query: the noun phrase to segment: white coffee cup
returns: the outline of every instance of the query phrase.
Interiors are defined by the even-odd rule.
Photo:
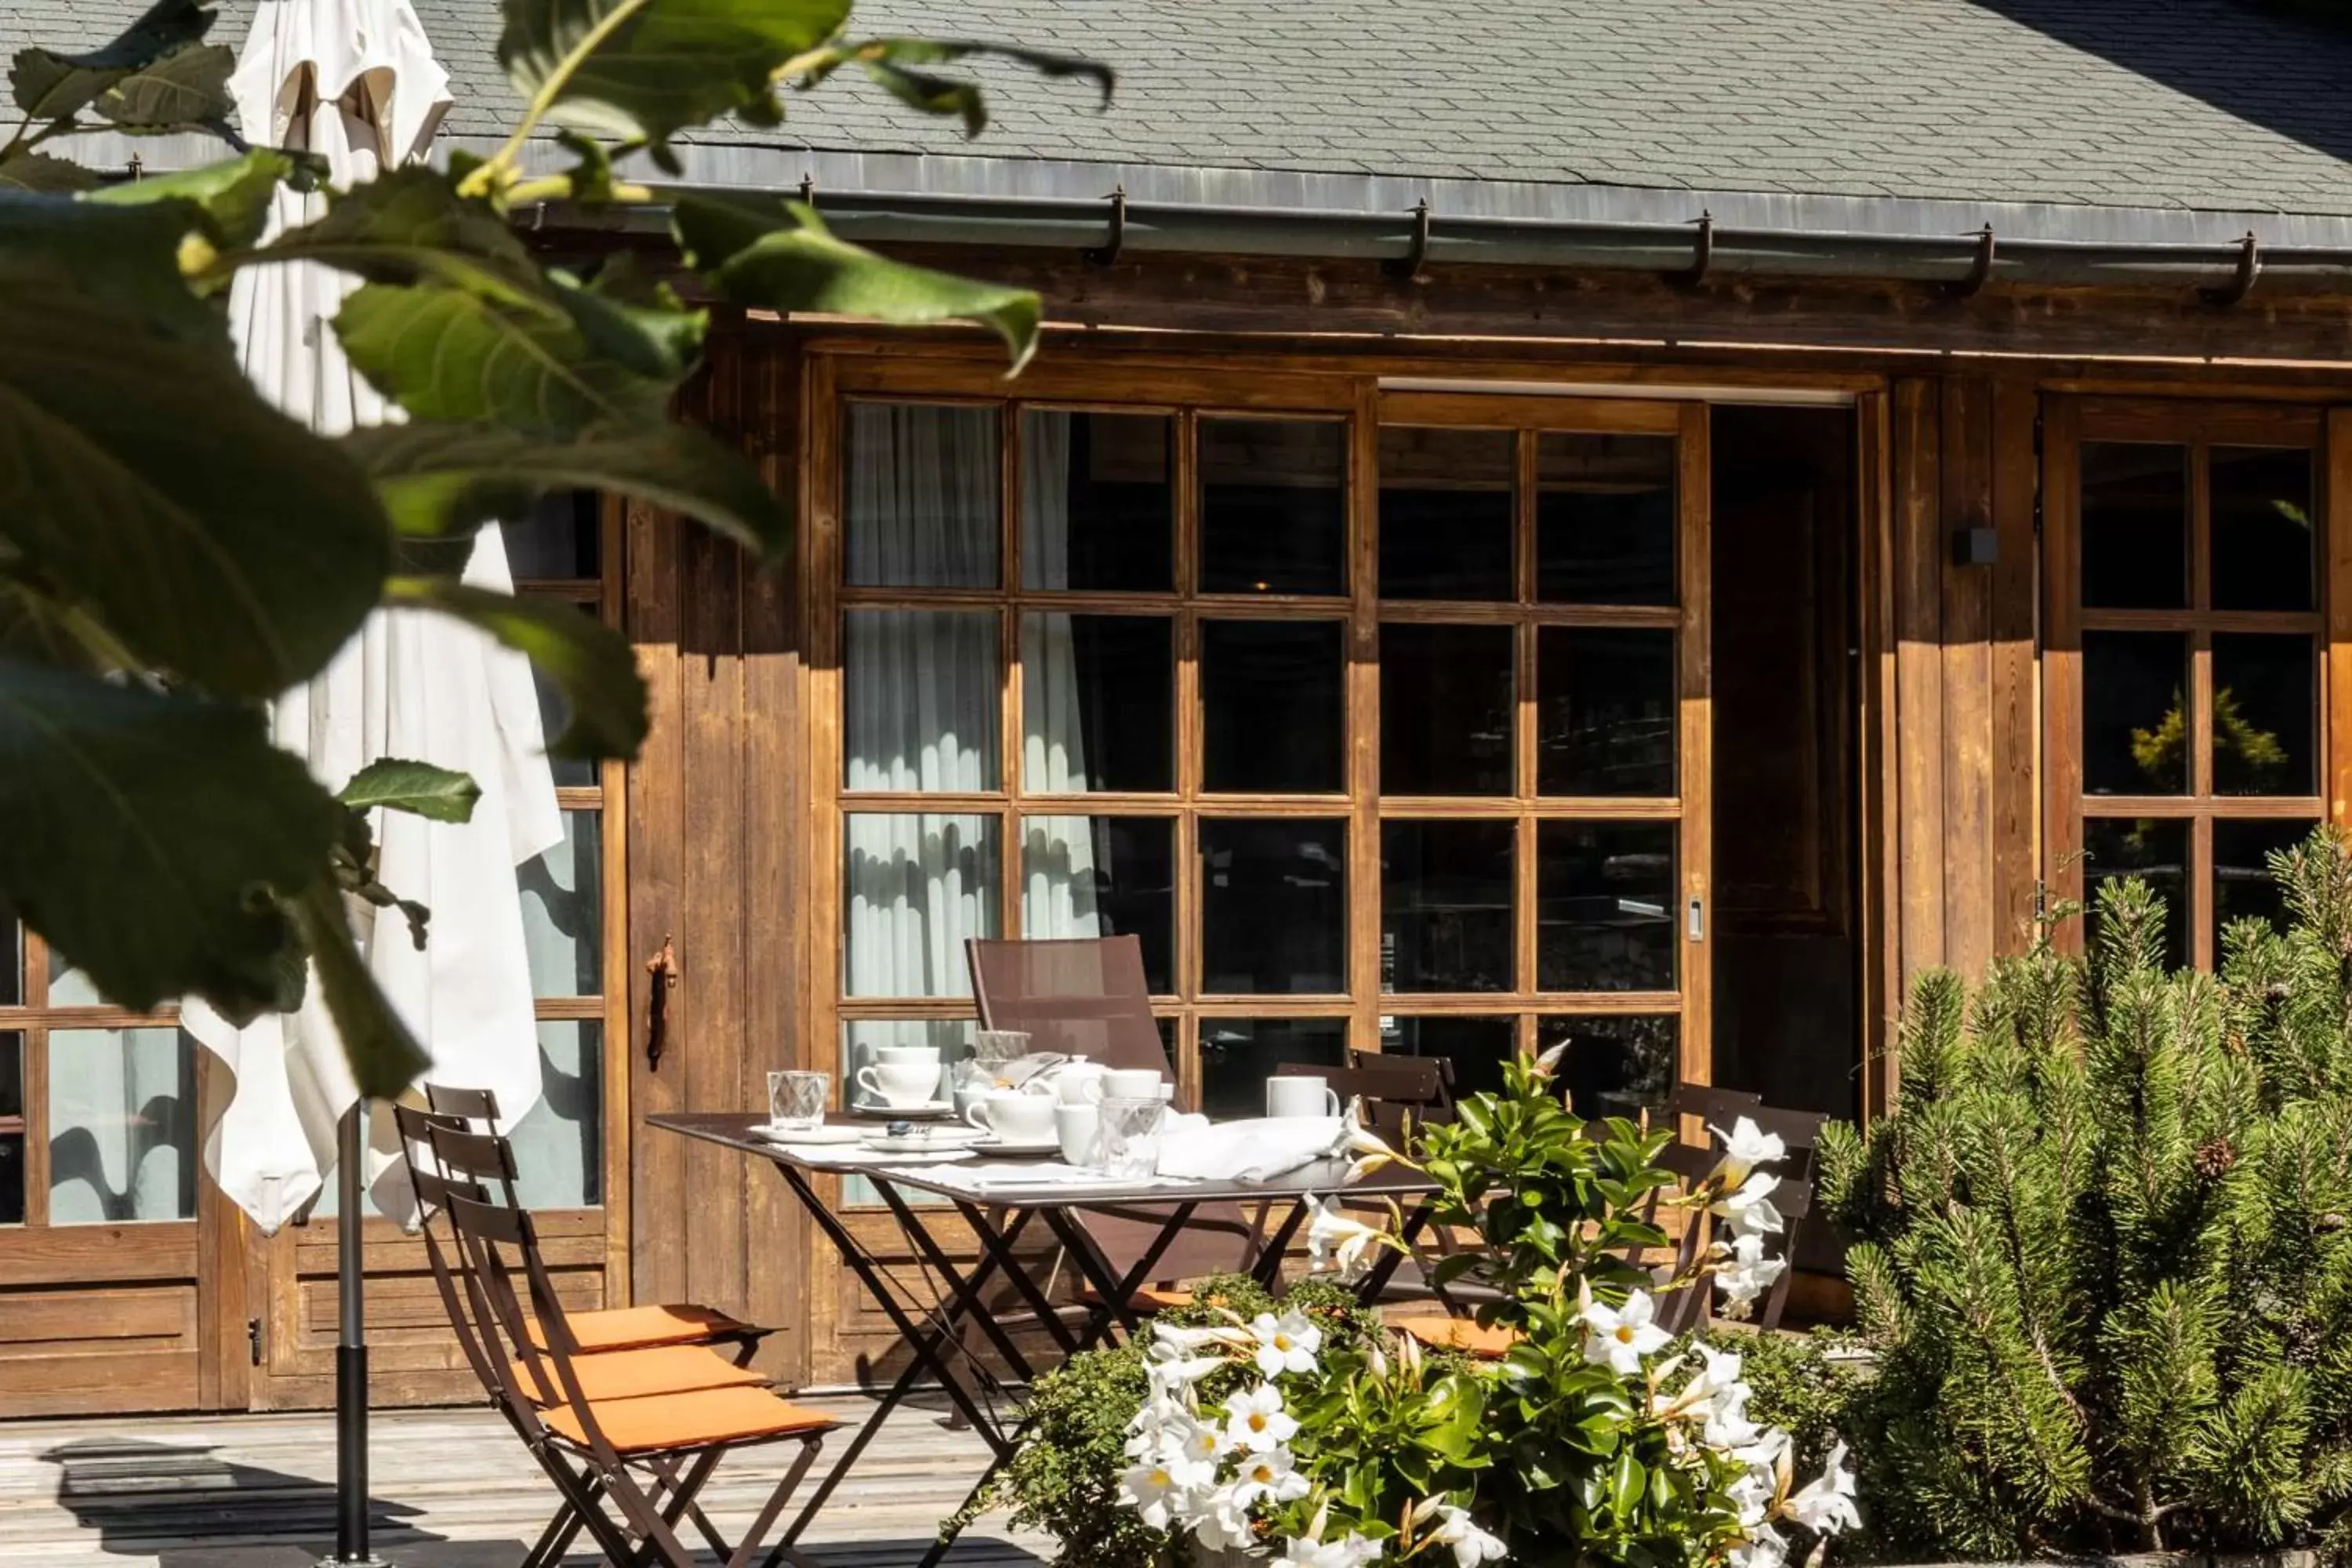
[[[873,1060],[877,1065],[916,1065],[927,1063],[936,1068],[940,1060],[940,1047],[933,1046],[885,1046],[873,1048]]]
[[[1095,1103],[1100,1097],[1098,1082],[1108,1069],[1097,1063],[1077,1058],[1065,1064],[1054,1072],[1054,1088],[1060,1103],[1066,1105],[1084,1105]]]
[[[859,1088],[894,1109],[929,1106],[936,1101],[940,1075],[936,1059],[927,1065],[922,1063],[880,1063],[860,1068],[855,1080]]]
[[[967,1119],[973,1126],[994,1134],[1003,1142],[1014,1143],[1040,1143],[1056,1137],[1058,1130],[1055,1103],[1052,1099],[1014,1090],[993,1090],[987,1094],[967,1112]]]
[[[1102,1072],[1087,1093],[1087,1100],[1097,1102],[1111,1098],[1149,1099],[1160,1096],[1163,1079],[1161,1074],[1152,1069],[1109,1069]]]
[[[1094,1163],[1098,1153],[1099,1106],[1093,1104],[1056,1104],[1054,1113],[1055,1124],[1063,1161],[1072,1166],[1087,1167]]]
[[[1271,1118],[1307,1118],[1337,1117],[1342,1113],[1339,1098],[1324,1078],[1310,1076],[1277,1076],[1266,1079],[1266,1114]]]

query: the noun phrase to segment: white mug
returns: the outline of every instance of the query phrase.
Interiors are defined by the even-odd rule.
[[[872,1058],[877,1065],[919,1065],[927,1063],[936,1067],[940,1059],[940,1048],[935,1046],[884,1046],[873,1048]]]
[[[1342,1113],[1339,1098],[1324,1078],[1309,1076],[1275,1077],[1266,1079],[1266,1114],[1271,1118],[1337,1117]]]
[[[1059,1128],[1055,1103],[1049,1099],[1015,1090],[994,1090],[983,1096],[966,1114],[966,1120],[979,1129],[992,1132],[1008,1143],[1038,1143],[1055,1138]]]
[[[1096,1102],[1113,1098],[1149,1099],[1160,1096],[1163,1075],[1152,1069],[1109,1069],[1100,1072],[1086,1093],[1087,1100]]]
[[[1100,1091],[1097,1085],[1108,1069],[1091,1060],[1076,1059],[1063,1065],[1054,1073],[1054,1087],[1060,1103],[1066,1105],[1091,1104],[1099,1099]]]
[[[928,1065],[920,1063],[885,1063],[860,1068],[855,1080],[859,1088],[891,1108],[899,1109],[929,1106],[936,1101],[940,1075],[936,1059]]]
[[[1099,1107],[1094,1104],[1057,1104],[1054,1109],[1055,1131],[1064,1163],[1083,1168],[1093,1166],[1098,1154]]]

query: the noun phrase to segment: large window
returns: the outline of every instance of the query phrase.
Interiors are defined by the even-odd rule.
[[[1570,1038],[1586,1107],[1625,1110],[1663,1098],[1700,984],[1685,956],[1694,855],[1704,855],[1686,707],[1703,676],[1682,465],[1704,413],[1659,405],[1395,395],[1374,416],[1343,395],[1323,403],[1141,406],[864,395],[842,396],[818,560],[836,669],[840,1066],[845,1077],[888,1044],[964,1045],[971,1014],[965,938],[1137,936],[1186,1100],[1226,1115],[1249,1111],[1278,1063],[1341,1063],[1349,1046],[1447,1057],[1472,1087],[1495,1084],[1504,1057]]]
[[[2138,875],[2168,900],[2168,948],[2175,963],[2217,964],[2231,921],[2279,917],[2265,857],[2303,838],[2324,814],[2321,776],[2325,742],[2320,682],[2323,585],[2315,419],[2302,411],[2128,407],[2061,404],[2053,456],[2053,541],[2051,683],[2055,880],[2094,903],[2085,928],[2095,940],[2097,889],[2108,879]]]

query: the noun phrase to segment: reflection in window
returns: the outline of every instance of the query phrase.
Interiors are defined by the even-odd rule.
[[[2175,632],[2085,632],[2082,637],[2084,791],[2093,795],[2175,795],[2187,793],[2190,778],[2187,714],[2187,637]]]
[[[1022,786],[1028,793],[1162,792],[1174,788],[1174,668],[1171,621],[1168,618],[1033,612],[1021,617],[1024,736]]]
[[[998,818],[982,815],[850,813],[845,817],[844,989],[850,997],[969,995],[971,984],[962,945],[966,938],[998,936],[999,889],[1002,884]]]
[[[1201,820],[1197,829],[1202,874],[1200,940],[1203,990],[1210,994],[1336,994],[1347,990],[1346,907],[1347,824],[1343,820],[1242,818]]]
[[[1218,793],[1337,793],[1344,788],[1344,626],[1333,621],[1211,621],[1200,625],[1200,679],[1204,726],[1204,787]]]
[[[1283,1063],[1305,1063],[1335,1068],[1345,1064],[1346,1020],[1334,1018],[1277,1020],[1202,1017],[1199,1023],[1202,1111],[1214,1120],[1264,1116],[1265,1105],[1265,1083]]]
[[[977,1026],[971,1019],[948,1020],[855,1020],[843,1023],[839,1073],[835,1087],[838,1103],[845,1107],[869,1107],[870,1098],[855,1086],[858,1068],[877,1063],[884,1047],[912,1047],[936,1050],[942,1064],[940,1092],[944,1097],[952,1079],[952,1065],[973,1055],[972,1033]],[[883,1207],[883,1200],[867,1177],[847,1173],[841,1178],[842,1203],[850,1207]],[[914,1207],[945,1206],[949,1199],[902,1189],[901,1197]]]
[[[1517,435],[1513,431],[1385,426],[1379,433],[1379,591],[1381,598],[1504,601],[1513,599]]]
[[[2100,889],[2108,882],[2136,876],[2164,901],[2166,963],[2172,967],[2185,966],[2189,959],[2188,877],[2190,824],[2181,819],[2088,818],[2084,825],[2084,933],[2087,951],[2096,952],[2101,940]]]
[[[525,939],[534,996],[569,997],[598,994],[601,991],[602,896],[600,814],[593,810],[563,813],[565,839],[517,869]]]
[[[1612,1116],[1633,1119],[1662,1109],[1678,1076],[1679,1018],[1669,1016],[1572,1016],[1538,1019],[1538,1052],[1567,1043],[1557,1076],[1567,1088],[1571,1111],[1585,1120]]]
[[[1500,1093],[1503,1087],[1503,1064],[1516,1050],[1516,1022],[1511,1018],[1431,1016],[1423,1017],[1384,1017],[1381,1022],[1383,1053],[1444,1059],[1452,1064],[1454,1093],[1457,1100],[1477,1093]]]
[[[1174,823],[1171,818],[1034,816],[1020,818],[1023,839],[1022,935],[1029,939],[1093,939],[1131,934],[1139,938],[1148,985],[1155,994],[1174,992]]]
[[[1508,821],[1454,820],[1389,820],[1381,826],[1381,961],[1383,990],[1393,992],[1501,991],[1514,989],[1516,825]]]
[[[22,1005],[26,976],[25,932],[22,926],[0,906],[0,1006]]]
[[[1345,425],[1336,421],[1203,418],[1199,424],[1201,590],[1207,593],[1336,595],[1345,592]]]
[[[25,1220],[26,1164],[24,1088],[24,1041],[21,1033],[0,1033],[0,1226],[21,1225]]]
[[[1594,796],[1671,795],[1675,792],[1678,743],[1674,632],[1664,630],[1544,626],[1538,633],[1538,789],[1543,795]]]
[[[196,1143],[194,1042],[174,1027],[53,1030],[47,1044],[48,1215],[52,1226],[189,1219],[194,1215]]]
[[[968,791],[999,787],[998,733],[1001,722],[997,616],[993,611],[926,610],[853,610],[845,616],[845,784],[852,791]]]
[[[1549,820],[1538,824],[1538,988],[1549,992],[1664,991],[1675,988],[1675,824]]]
[[[2270,856],[2293,850],[2308,837],[2316,824],[2307,820],[2257,819],[2253,820],[2217,820],[2213,825],[2212,935],[2217,966],[2224,953],[2223,934],[2233,921],[2251,918],[2283,930],[2287,922],[2281,890],[2270,867]]]
[[[1675,604],[1675,442],[1673,437],[1546,432],[1538,438],[1537,516],[1538,598],[1547,602],[1668,605]]]
[[[2226,795],[2311,795],[2316,793],[2316,702],[2315,642],[2307,637],[2253,634],[2215,634],[2212,639],[2212,792]]]
[[[845,581],[852,585],[991,588],[999,584],[1000,431],[997,409],[852,402],[844,410],[843,521]]]
[[[1381,627],[1381,792],[1390,795],[1451,795],[1502,796],[1514,795],[1514,633],[1509,626],[1391,624]]]
[[[2171,444],[2084,441],[2080,447],[2082,603],[2089,608],[2180,608],[2188,606],[2189,458],[2187,447]]]
[[[2210,499],[2211,605],[2221,610],[2307,611],[2315,607],[2315,539],[2312,495],[2312,454],[2305,448],[2270,448],[2216,446],[2209,452]]]
[[[500,524],[499,531],[511,578],[515,580],[593,580],[601,575],[602,497],[593,490],[552,492],[541,498],[526,517]]]
[[[1028,589],[1163,592],[1172,589],[1172,460],[1173,422],[1167,416],[1077,412],[1030,408],[1023,413],[1021,574]]]
[[[520,1173],[516,1189],[525,1207],[568,1208],[599,1205],[603,1199],[602,1025],[594,1020],[541,1020],[537,1026],[542,1098],[509,1131]]]

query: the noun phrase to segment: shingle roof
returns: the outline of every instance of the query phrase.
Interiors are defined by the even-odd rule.
[[[1861,198],[1903,198],[2243,213],[2352,214],[2352,39],[2217,0],[870,0],[858,7],[859,28],[998,37],[1097,56],[1121,71],[1117,102],[1097,114],[1085,88],[987,67],[995,122],[977,143],[845,78],[799,103],[785,136],[713,129],[701,142],[1118,165]],[[460,94],[451,131],[483,136],[501,130],[515,100],[494,60],[497,0],[417,0]],[[139,0],[0,0],[0,52],[26,41],[88,46],[140,8]],[[226,0],[216,39],[241,40],[256,0]]]

